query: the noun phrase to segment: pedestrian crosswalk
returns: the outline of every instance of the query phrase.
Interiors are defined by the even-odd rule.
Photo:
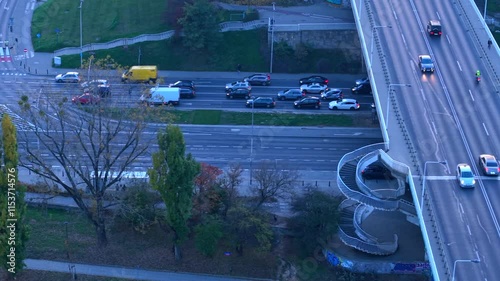
[[[0,47],[0,62],[10,62],[12,61],[12,57],[10,53],[10,49],[7,47]]]
[[[33,131],[35,127],[36,126],[32,123],[26,120],[11,110],[8,106],[4,104],[0,104],[0,116],[6,113],[9,115],[12,121],[16,127],[18,131]]]

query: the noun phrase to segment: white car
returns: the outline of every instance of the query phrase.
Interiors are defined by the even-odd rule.
[[[354,99],[343,99],[341,100],[336,100],[329,103],[329,109],[332,110],[342,109],[343,110],[358,110],[360,107],[359,103]]]
[[[300,90],[305,93],[317,94],[321,94],[322,93],[327,89],[327,85],[323,85],[318,83],[314,83],[310,84],[305,84],[300,86]]]
[[[58,74],[55,78],[55,82],[60,83],[66,82],[73,83],[79,83],[80,81],[81,80],[78,72],[68,72],[64,74]]]
[[[457,173],[456,177],[459,182],[460,187],[465,188],[474,188],[475,182],[474,175],[469,165],[464,163],[462,163],[457,165],[457,169],[456,173]]]
[[[251,91],[251,86],[249,82],[241,81],[237,81],[235,82],[226,84],[226,88],[225,86],[226,92],[227,92],[238,89],[243,88],[248,89],[246,90]]]

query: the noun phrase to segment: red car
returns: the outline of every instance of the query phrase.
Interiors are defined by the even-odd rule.
[[[100,97],[96,95],[93,95],[89,93],[85,93],[79,96],[76,96],[72,98],[72,102],[75,104],[80,104],[84,105],[91,104],[98,104],[100,101]]]

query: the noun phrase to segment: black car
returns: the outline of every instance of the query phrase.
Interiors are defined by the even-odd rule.
[[[245,88],[235,88],[237,89],[229,90],[226,93],[226,98],[232,99],[235,98],[242,98],[249,99],[251,96],[251,91]]]
[[[300,85],[307,84],[318,83],[323,85],[327,85],[329,81],[328,80],[328,79],[322,76],[314,75],[315,76],[311,76],[304,78],[300,79],[299,82]]]
[[[305,93],[299,89],[298,88],[296,89],[288,89],[278,92],[277,97],[280,100],[295,100],[306,97],[305,96]]]
[[[271,79],[270,74],[254,74],[244,78],[244,81],[250,83],[250,85],[260,85],[265,86],[265,85],[269,86],[271,83]]]
[[[246,107],[252,108],[250,107],[258,108],[256,107],[274,108],[275,106],[275,100],[271,97],[255,97],[257,98],[250,99],[246,101]]]
[[[324,100],[338,100],[343,98],[343,94],[342,90],[337,88],[332,88],[334,89],[328,89],[324,92],[321,95],[321,99]]]
[[[311,108],[320,109],[320,107],[321,103],[319,98],[313,97],[307,97],[295,102],[294,103],[294,107],[299,109],[302,108]]]
[[[370,82],[368,77],[364,77],[366,78],[359,79],[355,81],[356,85],[363,84],[369,84]]]
[[[95,79],[97,80],[92,80],[87,82],[83,82],[81,85],[82,88],[84,93],[89,93],[103,97],[109,96],[111,94],[110,85],[107,80],[101,79]]]
[[[364,179],[394,179],[394,177],[389,169],[385,167],[382,163],[378,162],[374,162],[366,167],[366,168],[362,170],[361,174]]]
[[[180,90],[180,98],[195,98],[196,94],[195,90],[192,88],[187,88],[181,87]]]
[[[352,89],[352,93],[355,94],[371,94],[372,92],[371,84],[368,82],[369,83],[364,83],[358,84],[354,87]]]
[[[429,20],[429,21],[427,24],[427,32],[432,36],[441,36],[442,34],[442,28],[441,24],[439,20]]]
[[[180,80],[174,83],[170,84],[169,83],[169,87],[189,88],[195,90],[195,85],[193,81],[189,80]]]

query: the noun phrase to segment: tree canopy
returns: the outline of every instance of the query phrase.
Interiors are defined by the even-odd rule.
[[[191,4],[187,1],[184,7],[184,16],[180,18],[178,22],[182,26],[184,35],[183,40],[184,46],[194,51],[214,50],[221,36],[219,22],[219,12],[213,4],[206,0],[196,0]]]
[[[28,226],[25,220],[25,212],[26,206],[24,201],[25,187],[19,184],[18,177],[18,150],[16,129],[8,114],[4,114],[1,121],[2,135],[1,141],[2,147],[0,154],[0,162],[1,166],[0,177],[0,260],[1,266],[7,270],[9,276],[15,276],[24,266],[25,250],[29,232]]]
[[[173,239],[175,259],[179,260],[181,258],[180,245],[187,237],[189,233],[189,228],[187,222],[191,216],[193,192],[194,192],[194,179],[200,171],[200,166],[190,153],[186,155],[186,149],[183,135],[179,126],[168,125],[166,129],[158,133],[158,138],[159,151],[153,154],[153,167],[149,171],[150,181],[153,188],[159,192],[166,206],[166,220],[168,225],[174,233]]]

